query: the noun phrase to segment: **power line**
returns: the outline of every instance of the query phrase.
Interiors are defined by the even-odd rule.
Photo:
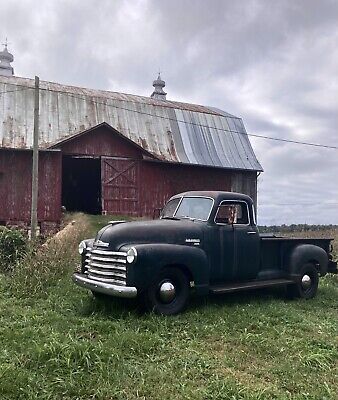
[[[338,203],[317,203],[313,202],[315,203],[278,203],[260,204],[259,202],[259,205],[264,207],[265,206],[311,206],[332,207],[330,206],[337,207],[338,205]]]
[[[196,126],[203,128],[212,129],[229,133],[233,133],[238,134],[245,135],[258,138],[271,140],[302,145],[331,149],[338,150],[338,146],[334,146],[315,143],[309,142],[299,141],[288,139],[278,138],[262,135],[254,134],[227,129],[213,127],[208,125],[200,124],[188,121],[181,120],[159,115],[154,114],[146,112],[127,108],[97,101],[92,99],[92,96],[88,95],[83,96],[90,97],[92,102],[96,104],[123,110],[149,116],[167,120],[191,125]],[[42,90],[49,91],[68,95],[68,96],[85,101],[87,101],[86,98],[74,95],[68,92],[49,89],[39,89]],[[234,118],[239,119],[238,116]]]
[[[46,91],[64,94],[70,97],[85,101],[89,98],[95,104],[122,110],[135,113],[140,114],[171,121],[196,126],[203,128],[212,129],[225,132],[230,133],[258,138],[263,139],[295,144],[329,149],[338,150],[338,146],[326,145],[317,143],[300,141],[289,139],[278,138],[264,135],[261,135],[238,131],[229,129],[213,127],[208,125],[200,124],[194,122],[181,120],[172,118],[143,111],[135,110],[115,105],[97,101],[93,99],[93,95],[82,95],[86,97],[81,97],[70,93],[65,91],[57,90],[46,88],[40,88],[41,91]],[[0,92],[0,94],[4,93],[8,93],[17,91],[29,89],[34,89],[29,87],[25,87],[26,88],[9,91]],[[235,117],[230,118],[240,119],[241,118]],[[20,86],[24,87],[23,85],[16,85]],[[127,101],[121,99],[120,101]],[[220,115],[219,113],[214,115]]]

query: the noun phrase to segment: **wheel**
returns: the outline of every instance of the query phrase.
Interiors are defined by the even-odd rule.
[[[315,297],[318,289],[319,277],[318,272],[315,266],[310,263],[306,263],[308,264],[304,264],[300,271],[300,277],[298,282],[287,287],[287,291],[290,298],[296,298],[294,297],[308,299]]]
[[[181,269],[174,267],[165,267],[160,272],[157,277],[148,289],[143,294],[144,303],[147,309],[161,315],[174,315],[183,311],[186,307],[188,302],[190,285],[189,284],[189,280],[187,276]]]

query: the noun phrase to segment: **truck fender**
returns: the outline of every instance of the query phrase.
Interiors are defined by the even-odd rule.
[[[206,254],[203,249],[193,246],[170,244],[137,244],[131,245],[137,250],[137,261],[134,266],[130,271],[137,283],[144,287],[148,286],[153,279],[158,270],[166,266],[181,266],[187,270],[194,282],[194,286],[197,294],[207,294],[209,290],[209,267]],[[124,252],[126,246],[120,248]]]
[[[292,251],[290,255],[289,263],[289,271],[291,275],[297,276],[302,266],[307,263],[311,263],[315,264],[318,268],[318,272],[323,276],[327,273],[328,260],[328,256],[324,249],[318,246],[311,244],[300,244],[295,247]]]

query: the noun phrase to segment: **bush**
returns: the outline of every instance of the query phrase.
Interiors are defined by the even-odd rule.
[[[5,272],[12,271],[17,261],[21,259],[26,254],[27,248],[27,240],[24,236],[20,231],[14,229],[10,229],[6,227],[0,227],[0,272]]]
[[[88,231],[88,221],[87,217],[81,214],[74,215],[75,224],[69,224],[63,230],[43,244],[36,243],[28,247],[25,257],[18,261],[12,271],[10,285],[12,293],[18,297],[43,296],[47,295],[50,286],[57,285],[62,278],[73,271],[79,262],[78,245],[81,240],[87,237]]]

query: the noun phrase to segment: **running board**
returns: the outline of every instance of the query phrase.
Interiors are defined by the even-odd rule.
[[[210,292],[214,294],[218,294],[238,291],[245,290],[261,288],[291,284],[295,281],[288,279],[274,279],[272,280],[266,280],[256,281],[231,283],[223,285],[210,286]]]

